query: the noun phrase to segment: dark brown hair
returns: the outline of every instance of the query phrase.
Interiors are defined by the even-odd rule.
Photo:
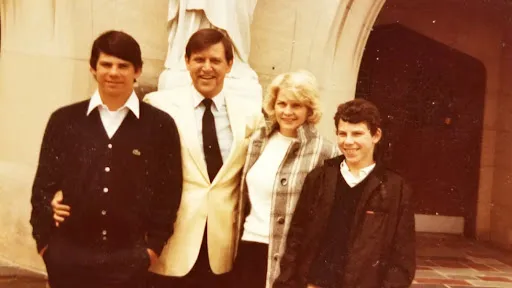
[[[140,46],[134,38],[125,32],[119,31],[111,30],[103,33],[95,40],[92,46],[90,60],[90,67],[95,70],[101,52],[124,60],[132,63],[136,71],[140,70],[142,67],[143,62],[142,62]]]
[[[343,103],[338,106],[337,111],[334,117],[335,126],[337,130],[337,128],[340,120],[353,124],[364,123],[366,124],[372,135],[374,135],[381,126],[381,118],[380,113],[378,109],[373,103],[369,101],[364,99],[359,98],[354,100]]]
[[[190,38],[186,46],[185,53],[186,59],[189,59],[192,54],[195,53],[200,52],[218,43],[222,43],[224,47],[226,61],[229,63],[233,60],[233,46],[230,39],[220,31],[216,29],[210,28],[202,29],[195,32]]]

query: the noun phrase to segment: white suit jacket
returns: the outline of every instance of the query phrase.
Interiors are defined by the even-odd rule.
[[[237,203],[241,174],[246,157],[249,138],[256,129],[264,123],[261,107],[241,97],[225,95],[227,110],[233,135],[233,142],[229,156],[216,176],[212,183],[210,183],[201,147],[199,143],[192,97],[193,85],[168,91],[159,91],[148,94],[144,101],[170,114],[176,122],[180,134],[183,168],[183,189],[181,202],[174,228],[174,232],[161,253],[158,264],[151,267],[150,271],[167,276],[184,276],[190,271],[197,260],[207,221],[208,252],[212,271],[216,274],[226,273],[231,270],[239,235],[238,226],[238,212]]]

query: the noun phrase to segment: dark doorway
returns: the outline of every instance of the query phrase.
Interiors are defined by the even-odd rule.
[[[411,184],[415,192],[415,212],[421,214],[456,216],[464,217],[464,235],[474,238],[475,232],[477,195],[478,191],[486,75],[484,65],[476,59],[398,24],[375,26],[367,42],[360,69],[356,97],[365,98],[375,103],[382,111],[384,136],[382,144],[384,159],[392,169],[399,171]]]

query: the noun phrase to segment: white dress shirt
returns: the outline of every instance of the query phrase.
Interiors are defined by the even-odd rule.
[[[351,173],[349,168],[344,159],[343,161],[340,165],[340,168],[341,174],[347,183],[350,187],[354,187],[355,186],[364,180],[371,172],[374,168],[376,164],[374,163],[364,168],[360,169],[359,174],[359,176],[355,176]]]
[[[124,105],[115,111],[110,111],[106,105],[103,102],[99,93],[97,89],[90,100],[87,112],[87,117],[97,106],[103,126],[109,138],[112,138],[118,129],[125,118],[130,109],[137,118],[139,118],[139,101],[134,91],[132,93]]]
[[[214,118],[217,136],[223,162],[225,163],[229,155],[233,140],[233,135],[227,111],[224,93],[221,91],[218,95],[212,98],[213,102],[211,108]],[[198,91],[194,89],[193,99],[197,130],[200,147],[203,148],[202,127],[202,120],[205,109],[205,105],[201,103],[205,97],[201,95]],[[204,151],[201,149],[202,153],[204,158]]]

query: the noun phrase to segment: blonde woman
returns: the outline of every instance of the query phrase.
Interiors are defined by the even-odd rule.
[[[271,82],[264,100],[264,109],[268,117],[267,125],[255,133],[250,140],[248,153],[242,177],[242,193],[240,193],[240,206],[242,231],[234,271],[235,287],[259,288],[270,287],[279,274],[279,262],[285,248],[285,241],[290,222],[306,176],[311,170],[323,164],[324,160],[337,156],[339,152],[337,146],[319,135],[315,127],[321,117],[316,79],[307,70],[280,74]]]

